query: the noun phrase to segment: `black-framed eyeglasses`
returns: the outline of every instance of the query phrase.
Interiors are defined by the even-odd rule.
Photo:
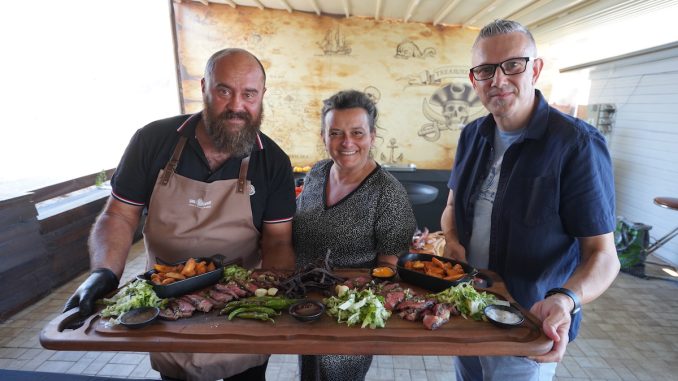
[[[511,58],[497,64],[485,64],[476,66],[470,69],[470,71],[475,80],[480,81],[488,80],[494,77],[497,67],[501,68],[504,75],[516,75],[525,72],[527,67],[527,63],[531,60],[537,59],[533,57],[514,57],[516,58]]]

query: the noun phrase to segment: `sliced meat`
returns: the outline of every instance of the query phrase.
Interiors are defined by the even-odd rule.
[[[168,320],[178,320],[181,316],[181,312],[176,308],[172,308],[172,306],[171,305],[166,308],[160,310],[159,316],[161,319]]]
[[[182,300],[184,299],[178,298],[180,299],[175,299],[169,303],[174,303],[178,312],[180,313],[181,317],[190,317],[196,309],[190,301]]]
[[[383,299],[385,300],[384,305],[387,310],[392,311],[396,308],[395,307],[405,299],[405,295],[404,291],[392,291],[385,294]]]
[[[247,294],[243,296],[254,294],[258,287],[257,285],[250,282],[242,283],[243,282],[239,282],[237,284],[237,288],[241,291],[245,291],[246,293]],[[229,284],[231,283],[230,281]]]
[[[229,293],[223,292],[221,292],[215,289],[209,289],[208,292],[209,297],[217,302],[226,303],[236,298],[235,296]]]
[[[344,286],[345,285],[351,289],[359,289],[363,288],[366,284],[370,283],[373,280],[368,276],[363,275],[348,280],[344,282]]]
[[[434,330],[438,328],[443,324],[450,320],[449,319],[445,319],[441,317],[435,315],[429,314],[430,315],[426,315],[423,319],[423,323],[426,328],[430,330]]]
[[[424,315],[425,311],[429,310],[435,304],[435,300],[425,299],[415,299],[417,298],[403,301],[397,304],[395,308],[397,311],[401,311],[397,314],[403,319],[413,321],[421,320]]]
[[[217,283],[214,287],[214,289],[220,292],[225,293],[232,295],[234,299],[238,299],[249,295],[248,291],[241,286],[237,283],[232,281],[225,284]]]
[[[397,314],[403,319],[411,321],[417,321],[419,318],[419,314],[420,312],[416,310],[408,310],[400,312]]]
[[[410,299],[403,301],[396,306],[396,310],[400,311],[404,311],[410,309],[422,311],[431,307],[435,304],[435,300],[425,299],[421,299],[413,298],[415,299]]]
[[[430,330],[434,330],[438,328],[443,324],[449,321],[450,315],[451,317],[453,311],[458,315],[456,308],[450,304],[442,303],[438,303],[431,308],[423,319],[423,323],[426,328]]]
[[[399,290],[402,291],[402,288],[400,284],[395,282],[392,283],[388,282],[384,282],[382,283],[381,292],[386,292]]]
[[[211,308],[215,309],[219,309],[223,308],[226,304],[228,302],[224,302],[218,301],[212,298],[208,295],[204,295],[204,297],[208,302],[212,304],[213,307]]]
[[[206,298],[196,294],[187,294],[178,299],[184,300],[190,303],[198,310],[204,312],[209,312],[213,308],[213,304],[209,302]]]

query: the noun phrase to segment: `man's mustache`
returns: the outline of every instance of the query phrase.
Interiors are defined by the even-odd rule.
[[[225,120],[236,119],[241,119],[249,122],[251,118],[249,114],[248,113],[243,111],[239,112],[229,111],[225,111],[220,114],[219,119]]]

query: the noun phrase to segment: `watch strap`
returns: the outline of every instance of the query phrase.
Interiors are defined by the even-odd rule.
[[[546,292],[545,299],[555,294],[562,294],[567,296],[572,299],[574,306],[570,314],[573,315],[577,313],[581,310],[581,304],[579,299],[577,295],[573,291],[566,288],[554,288]]]

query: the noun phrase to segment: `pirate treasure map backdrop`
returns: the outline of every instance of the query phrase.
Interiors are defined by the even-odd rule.
[[[468,76],[471,46],[478,31],[457,27],[436,27],[424,24],[337,17],[240,7],[234,8],[218,4],[205,5],[192,3],[174,3],[177,34],[177,44],[184,113],[194,113],[203,109],[200,83],[206,61],[212,53],[227,47],[240,47],[248,50],[259,57],[267,71],[267,91],[264,97],[264,119],[261,130],[273,139],[287,152],[294,166],[307,166],[327,157],[320,134],[320,112],[323,100],[340,90],[355,89],[366,92],[376,101],[379,112],[376,141],[373,156],[381,164],[404,165],[414,164],[421,169],[451,169],[460,131],[467,122],[484,115],[485,111],[471,86]]]

